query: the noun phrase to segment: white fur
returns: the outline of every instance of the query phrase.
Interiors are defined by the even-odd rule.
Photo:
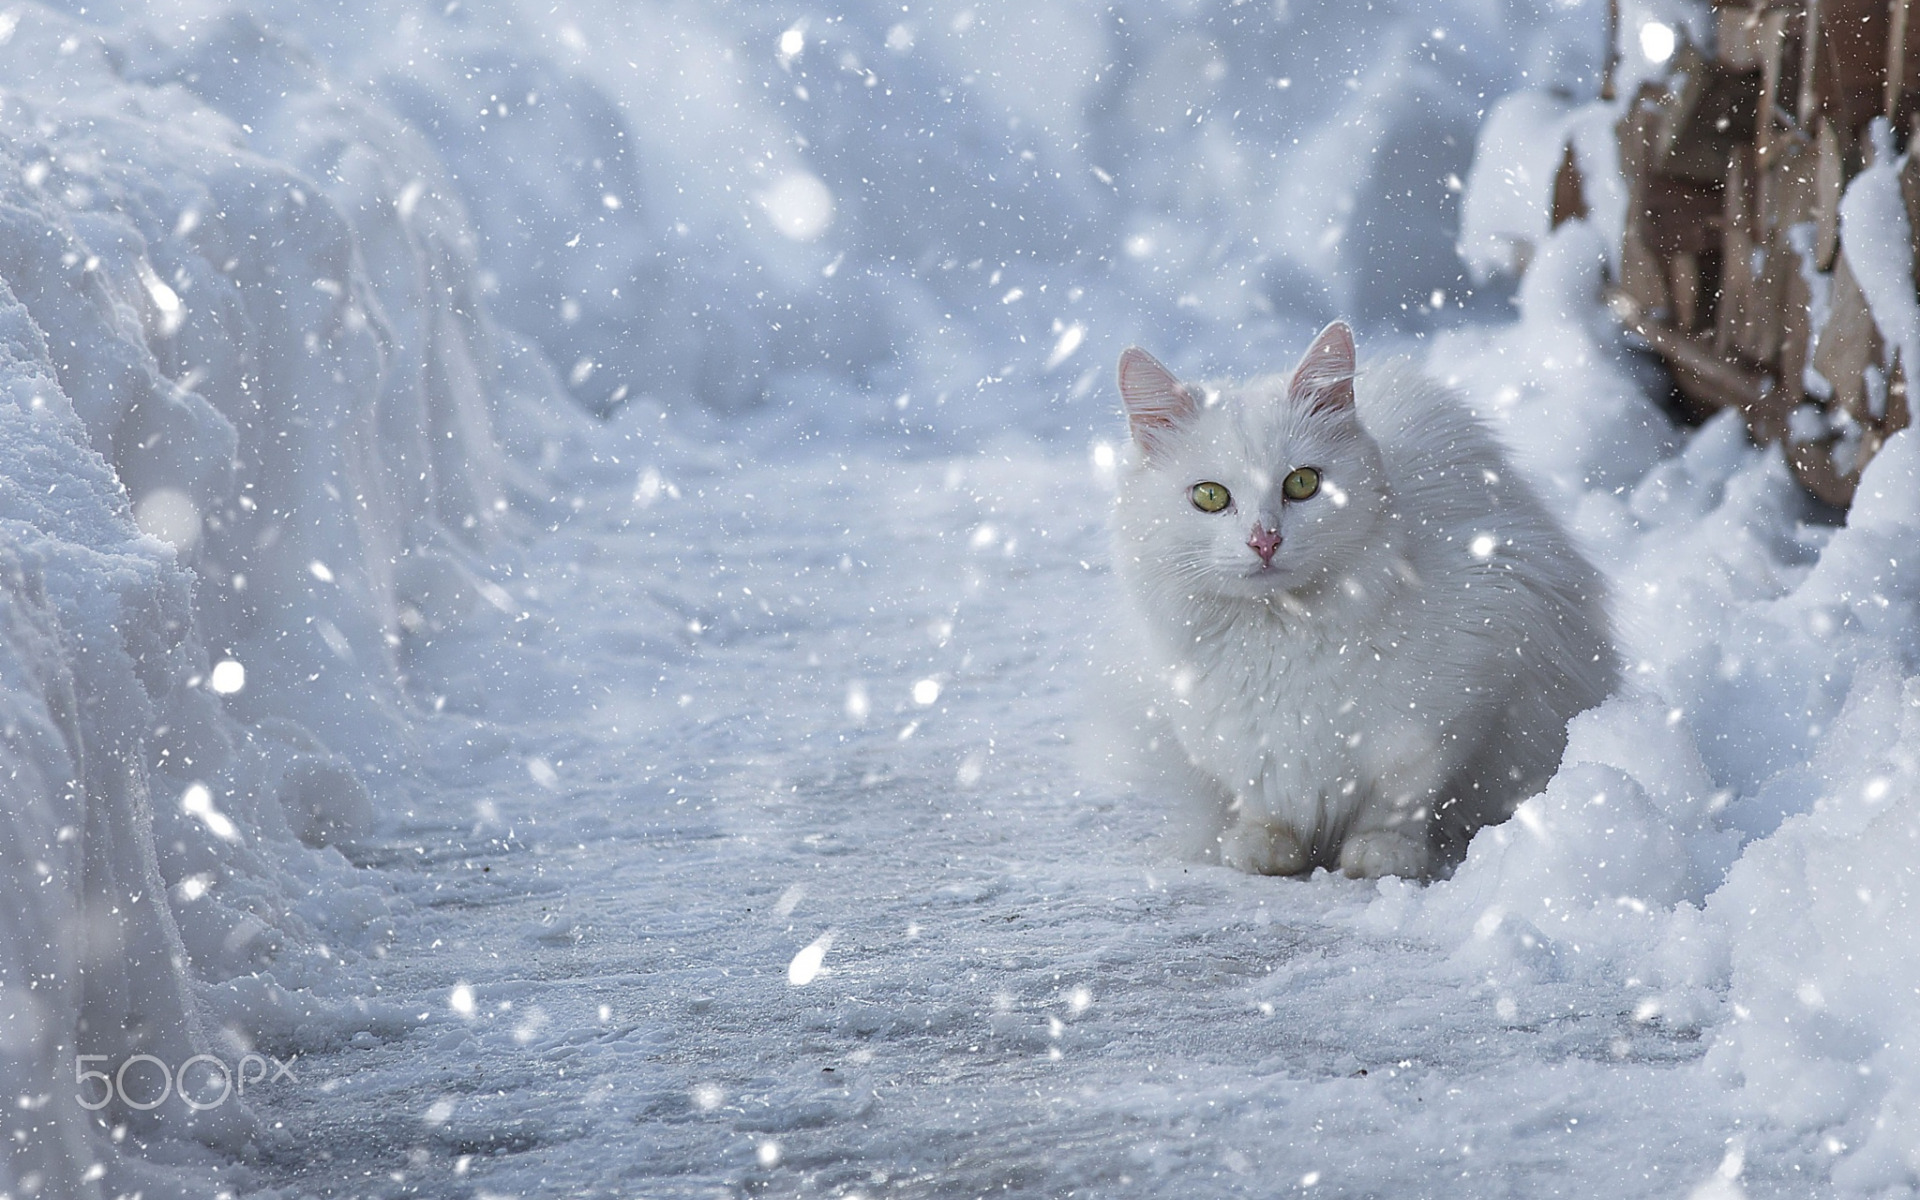
[[[1278,376],[1221,388],[1189,388],[1204,401],[1122,468],[1113,554],[1133,626],[1125,645],[1138,661],[1109,674],[1140,689],[1120,715],[1138,750],[1179,750],[1161,763],[1158,784],[1190,792],[1205,814],[1202,851],[1249,872],[1294,873],[1319,863],[1359,876],[1428,874],[1435,850],[1450,858],[1477,827],[1504,818],[1557,767],[1569,718],[1603,699],[1617,679],[1600,579],[1508,463],[1497,442],[1455,395],[1397,362],[1358,374],[1353,405],[1315,407]],[[1320,493],[1305,502],[1283,500],[1281,480],[1302,465],[1322,472]],[[1226,484],[1235,504],[1218,515],[1196,510],[1188,494],[1202,480]],[[1267,568],[1246,542],[1255,519],[1279,530],[1282,544]]]

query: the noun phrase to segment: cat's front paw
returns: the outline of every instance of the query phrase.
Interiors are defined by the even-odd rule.
[[[1221,861],[1228,866],[1246,873],[1268,875],[1291,875],[1306,871],[1308,864],[1306,851],[1292,830],[1283,824],[1261,820],[1242,820],[1227,830],[1220,838]]]
[[[1391,875],[1410,880],[1425,875],[1429,860],[1429,846],[1424,826],[1407,831],[1390,829],[1361,832],[1346,839],[1341,849],[1339,863],[1341,871],[1351,878],[1370,879]]]

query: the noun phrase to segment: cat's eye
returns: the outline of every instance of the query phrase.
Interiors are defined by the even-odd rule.
[[[1318,491],[1320,484],[1320,474],[1316,469],[1303,467],[1294,470],[1287,475],[1283,481],[1282,489],[1285,497],[1290,500],[1299,501],[1309,499]]]
[[[1216,482],[1209,481],[1195,484],[1190,491],[1190,499],[1194,506],[1203,512],[1214,513],[1224,510],[1231,502],[1230,493],[1226,487]]]

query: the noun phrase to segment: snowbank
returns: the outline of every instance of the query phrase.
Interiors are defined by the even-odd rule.
[[[1851,676],[1837,713],[1830,702],[1812,711],[1812,753],[1762,786],[1769,810],[1787,814],[1775,833],[1751,845],[1707,904],[1706,917],[1724,927],[1731,972],[1730,1019],[1719,1031],[1709,1064],[1744,1091],[1756,1108],[1788,1129],[1817,1133],[1837,1159],[1832,1180],[1850,1192],[1875,1193],[1920,1182],[1920,994],[1914,980],[1920,877],[1912,865],[1920,833],[1920,566],[1912,550],[1920,541],[1920,442],[1904,431],[1867,468],[1846,529],[1835,536],[1804,583],[1786,600],[1830,665]]]
[[[1560,773],[1507,824],[1482,831],[1454,878],[1421,890],[1389,881],[1359,922],[1363,928],[1449,947],[1460,973],[1515,1023],[1541,1017],[1551,983],[1573,980],[1613,996],[1624,1018],[1710,1037],[1707,1068],[1739,1091],[1766,1128],[1817,1135],[1833,1158],[1833,1183],[1857,1193],[1920,1184],[1920,1107],[1916,1101],[1912,846],[1920,834],[1920,561],[1920,442],[1902,432],[1871,465],[1843,529],[1825,526],[1776,458],[1748,445],[1736,414],[1723,414],[1689,436],[1679,453],[1662,458],[1660,443],[1671,436],[1598,301],[1603,242],[1583,221],[1546,235],[1523,288],[1521,321],[1505,332],[1451,335],[1434,349],[1435,366],[1485,397],[1525,463],[1545,482],[1614,584],[1628,683],[1622,694],[1574,721]]]
[[[1849,182],[1840,204],[1841,248],[1868,304],[1878,331],[1901,363],[1920,362],[1920,298],[1915,297],[1912,240],[1901,178],[1909,169],[1908,156],[1895,157],[1890,130],[1883,119],[1876,119],[1868,134],[1875,151],[1875,161]],[[1881,396],[1876,415],[1884,415],[1885,399]]]
[[[1920,441],[1901,431],[1868,466],[1843,528],[1831,529],[1794,490],[1783,468],[1745,442],[1737,415],[1725,412],[1689,437],[1682,452],[1643,470],[1665,434],[1598,300],[1602,254],[1619,243],[1617,163],[1610,158],[1614,107],[1519,94],[1502,102],[1484,129],[1465,206],[1463,247],[1479,273],[1528,267],[1520,321],[1508,334],[1447,340],[1434,361],[1490,397],[1520,455],[1555,491],[1615,583],[1631,688],[1576,723],[1561,774],[1508,825],[1484,832],[1454,879],[1420,893],[1388,886],[1365,921],[1453,946],[1458,964],[1518,1012],[1530,982],[1570,971],[1612,988],[1632,1020],[1702,1030],[1713,1039],[1706,1067],[1737,1090],[1766,1128],[1813,1139],[1832,1160],[1832,1183],[1851,1194],[1920,1187],[1920,1108],[1912,918],[1920,696]],[[1876,121],[1872,164],[1852,179],[1840,204],[1842,243],[1882,336],[1905,363],[1920,353],[1920,312],[1911,287],[1912,247],[1901,189],[1909,164]],[[1648,56],[1704,16],[1704,6],[1623,7],[1622,54],[1630,78],[1649,69]],[[1547,229],[1550,176],[1570,143],[1597,204],[1590,219]]]
[[[0,661],[6,682],[4,739],[0,739],[7,836],[0,840],[0,913],[0,1067],[10,1099],[5,1117],[9,1135],[23,1134],[0,1181],[10,1191],[81,1195],[86,1168],[112,1151],[69,1100],[75,1053],[151,1054],[176,1063],[208,1047],[207,1033],[178,964],[185,950],[157,861],[147,731],[170,725],[189,746],[221,731],[211,698],[181,686],[181,679],[205,666],[205,651],[189,636],[191,580],[167,551],[135,528],[123,493],[105,462],[89,448],[85,429],[58,383],[43,335],[10,290],[1,294],[0,429],[11,463],[0,485]],[[195,1132],[229,1142],[241,1115],[237,1109],[213,1117],[194,1114]],[[124,1117],[149,1134],[157,1124],[136,1111]]]
[[[403,684],[405,638],[494,612],[505,595],[485,577],[502,514],[546,501],[498,447],[496,415],[535,449],[570,437],[551,376],[533,353],[501,353],[485,316],[465,211],[424,140],[372,103],[339,90],[306,54],[239,15],[200,25],[176,44],[136,29],[111,33],[30,5],[0,15],[0,488],[0,782],[9,834],[0,844],[0,1074],[11,1146],[0,1192],[200,1194],[207,1180],[152,1165],[214,1163],[194,1143],[231,1151],[257,1135],[244,1102],[205,1072],[165,1101],[157,1074],[204,1054],[231,1072],[250,1051],[285,1055],[412,1019],[355,997],[355,960],[380,950],[390,900],[336,851],[407,799],[411,709]],[[151,1055],[122,1082],[117,1067]]]

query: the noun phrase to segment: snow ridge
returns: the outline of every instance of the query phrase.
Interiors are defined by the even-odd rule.
[[[0,40],[0,430],[0,705],[7,825],[0,951],[0,1078],[8,1130],[25,1134],[0,1170],[0,1192],[198,1194],[206,1179],[125,1152],[199,1143],[230,1152],[260,1136],[245,1101],[145,1103],[161,1084],[138,1070],[91,1115],[73,1102],[77,1069],[148,1055],[170,1070],[201,1054],[234,1069],[249,1052],[287,1056],[411,1019],[355,997],[363,957],[382,950],[394,904],[339,853],[405,799],[411,748],[401,635],[442,629],[499,607],[487,564],[511,501],[530,499],[529,474],[504,456],[494,419],[564,437],[564,417],[532,416],[558,392],[545,365],[488,326],[464,210],[426,143],[374,104],[339,91],[305,54],[241,16],[220,18],[177,46],[26,6],[8,10]]]

